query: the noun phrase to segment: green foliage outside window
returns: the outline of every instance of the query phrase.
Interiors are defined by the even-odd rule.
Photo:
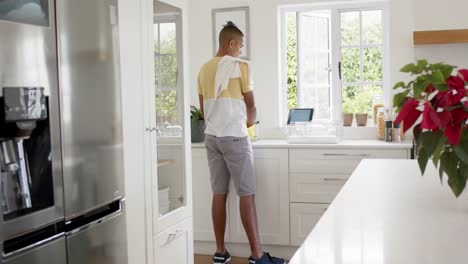
[[[382,69],[383,61],[382,42],[382,22],[381,11],[364,11],[362,12],[346,12],[341,14],[341,28],[342,56],[343,89],[342,92],[342,108],[344,113],[368,113],[370,118],[373,112],[372,105],[372,100],[374,96],[381,95],[383,91],[381,85],[373,85],[368,83],[382,83],[383,75]],[[369,47],[359,48],[360,44],[367,45],[379,45],[374,47]],[[358,86],[348,85],[351,83],[362,84]],[[362,63],[361,60],[361,51],[362,53]],[[362,77],[361,74],[361,65],[362,67]]]
[[[297,107],[298,103],[297,92],[297,32],[296,17],[296,13],[289,13],[287,17],[287,95],[288,109],[292,109]]]
[[[383,94],[381,82],[382,83],[383,75],[382,68],[383,56],[381,44],[383,43],[382,38],[382,22],[381,11],[362,11],[362,37],[361,39],[360,16],[360,12],[350,12],[342,13],[341,19],[342,67],[343,88],[342,93],[342,108],[344,113],[368,113],[370,118],[372,115],[372,100],[374,96]],[[297,89],[297,32],[296,13],[292,12],[287,14],[287,75],[288,107],[293,108],[298,106]],[[362,50],[362,77],[361,74],[361,50],[359,47],[360,43],[367,45],[378,45],[375,47],[364,47]]]
[[[177,72],[178,68],[176,50],[176,32],[175,31],[170,31],[169,36],[163,40],[159,41],[156,38],[154,45],[154,50],[155,76],[156,98],[157,120],[157,124],[168,122],[173,125],[179,123],[178,113],[177,90]]]

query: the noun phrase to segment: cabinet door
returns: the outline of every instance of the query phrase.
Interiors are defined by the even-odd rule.
[[[360,163],[362,159],[407,159],[408,155],[407,150],[403,149],[357,149],[294,149],[290,150],[290,172],[295,173],[307,173],[330,174],[347,174],[351,175]]]
[[[154,238],[154,247],[155,264],[165,264],[169,263],[180,264],[193,264],[194,260],[193,243],[192,219],[190,218],[162,232]]]
[[[288,167],[288,150],[284,149],[254,149],[255,165],[255,170],[257,187],[256,198],[256,204],[259,226],[260,239],[263,244],[278,245],[287,245],[289,242],[289,200]],[[240,243],[248,243],[247,237],[242,224],[239,211],[239,197],[233,193],[230,197],[230,220],[231,242]]]
[[[301,202],[324,203],[331,203],[349,178],[350,174],[302,174],[290,173],[290,202]]]
[[[194,239],[200,241],[215,241],[215,238],[213,230],[211,209],[212,201],[212,192],[210,182],[210,175],[207,157],[207,153],[205,148],[194,148],[192,151],[192,163],[193,191],[193,205],[194,235]],[[226,228],[225,240],[229,242],[230,236],[229,228]],[[227,222],[227,227],[229,227],[229,218]]]
[[[300,246],[304,241],[318,222],[323,214],[329,206],[328,204],[311,204],[295,203],[291,203],[290,206],[291,214],[290,212],[291,232],[291,240],[290,244],[294,246]]]
[[[192,216],[190,149],[189,98],[188,88],[185,76],[187,72],[183,64],[185,56],[184,51],[185,44],[183,36],[186,32],[186,28],[183,24],[187,17],[180,6],[164,5],[158,1],[153,1],[153,22],[147,29],[150,37],[147,42],[151,44],[151,60],[152,84],[145,95],[147,106],[146,121],[147,125],[146,129],[149,135],[147,157],[148,182],[151,182],[151,192],[153,224],[153,236],[177,223]],[[161,16],[167,11],[172,15],[165,17]]]

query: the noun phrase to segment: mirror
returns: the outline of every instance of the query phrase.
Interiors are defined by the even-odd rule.
[[[182,40],[181,9],[159,1],[154,1],[154,55],[155,77],[156,114],[158,171],[158,188],[159,214],[162,216],[185,205],[186,196],[185,187],[185,166],[184,117],[184,101],[182,65]]]

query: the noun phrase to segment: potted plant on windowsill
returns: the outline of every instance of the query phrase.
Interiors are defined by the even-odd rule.
[[[444,173],[448,176],[448,184],[457,197],[464,191],[468,177],[468,69],[459,70],[455,75],[451,75],[456,67],[440,63],[436,64],[430,64],[425,60],[421,60],[414,64],[409,64],[403,67],[401,71],[413,75],[414,79],[408,83],[400,82],[393,87],[402,91],[394,96],[394,105],[399,113],[395,121],[396,125],[403,121],[403,128],[404,132],[413,127],[415,138],[417,142],[417,148],[418,162],[423,175],[428,162],[431,157],[435,167],[439,169],[440,178],[442,182]]]
[[[203,115],[200,109],[194,106],[191,106],[191,111],[190,109],[191,115],[191,142],[195,143],[199,142],[203,142],[205,138],[205,133],[204,133],[206,126],[203,116]]]
[[[349,98],[344,98],[342,106],[343,118],[343,126],[352,126],[354,113],[354,106],[353,101]]]
[[[366,91],[362,91],[355,97],[353,101],[355,105],[354,110],[355,108],[356,122],[357,126],[362,126],[360,127],[366,126],[369,118],[369,108],[371,104],[372,99],[372,95],[370,92]]]

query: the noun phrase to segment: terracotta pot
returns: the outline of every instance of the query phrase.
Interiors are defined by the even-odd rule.
[[[357,126],[367,126],[368,118],[368,114],[356,114],[356,120]]]
[[[351,113],[343,113],[343,126],[351,126],[353,122],[353,114]]]

